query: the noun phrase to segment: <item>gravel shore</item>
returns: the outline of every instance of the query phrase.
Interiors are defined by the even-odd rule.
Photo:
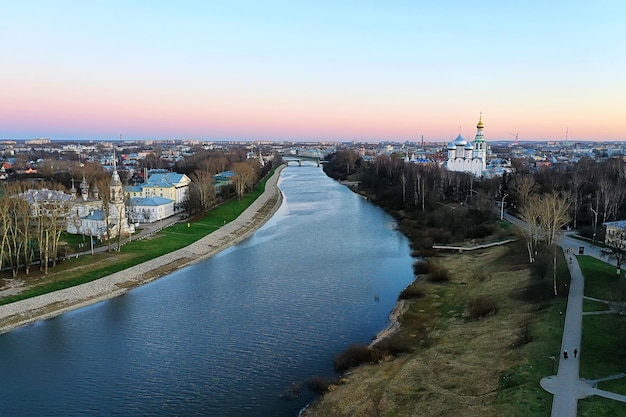
[[[85,284],[0,306],[0,334],[37,321],[47,319],[92,304],[124,294],[131,289],[154,280],[177,269],[210,257],[248,237],[270,219],[282,203],[282,194],[277,185],[283,166],[280,166],[267,182],[264,192],[236,219],[207,236],[186,247],[119,272]]]

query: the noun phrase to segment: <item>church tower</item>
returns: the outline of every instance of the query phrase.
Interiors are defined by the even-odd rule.
[[[79,187],[80,187],[81,192],[81,196],[84,202],[88,200],[89,186],[83,174],[83,179]]]
[[[121,203],[124,201],[123,186],[116,168],[116,160],[115,149],[113,155],[113,172],[111,181],[110,186],[110,197],[112,203]]]
[[[123,189],[123,185],[117,170],[116,157],[115,148],[113,151],[113,171],[110,186],[110,204],[112,217],[114,217],[117,223],[117,232],[121,235],[127,235],[132,233],[129,226],[126,211],[124,194]]]
[[[487,153],[487,144],[484,138],[483,130],[484,126],[482,119],[482,114],[481,112],[477,126],[476,124],[477,131],[474,142],[474,158],[478,158],[482,160],[482,172],[486,171]]]

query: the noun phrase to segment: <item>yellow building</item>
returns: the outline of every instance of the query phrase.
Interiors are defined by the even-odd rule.
[[[134,186],[128,186],[124,188],[124,192],[128,198],[146,198],[161,197],[174,201],[174,213],[183,210],[183,202],[185,201],[191,181],[185,174],[167,172],[165,173],[155,173],[150,175],[145,183]]]

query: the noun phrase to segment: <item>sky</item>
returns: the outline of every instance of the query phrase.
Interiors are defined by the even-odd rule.
[[[473,139],[481,112],[486,140],[566,140],[603,140],[626,140],[626,3],[620,0],[482,1],[380,1],[358,0],[275,1],[43,0],[0,0],[0,139],[29,139],[43,137],[55,139],[136,139],[400,141],[448,142],[459,134]]]

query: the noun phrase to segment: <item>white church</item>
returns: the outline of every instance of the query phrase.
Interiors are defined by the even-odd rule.
[[[448,153],[446,166],[449,171],[467,172],[479,177],[485,175],[487,166],[487,144],[483,135],[483,130],[484,126],[481,115],[476,126],[477,132],[473,142],[468,141],[460,135],[453,141],[448,144],[447,149]]]
[[[69,213],[67,219],[67,232],[71,234],[81,234],[102,239],[109,239],[117,237],[118,235],[127,236],[135,232],[134,224],[129,224],[126,212],[126,207],[122,184],[115,163],[109,190],[110,197],[108,201],[103,201],[97,185],[91,189],[84,177],[80,187],[80,196],[77,195],[77,190],[72,182]],[[107,207],[102,206],[107,203]]]

